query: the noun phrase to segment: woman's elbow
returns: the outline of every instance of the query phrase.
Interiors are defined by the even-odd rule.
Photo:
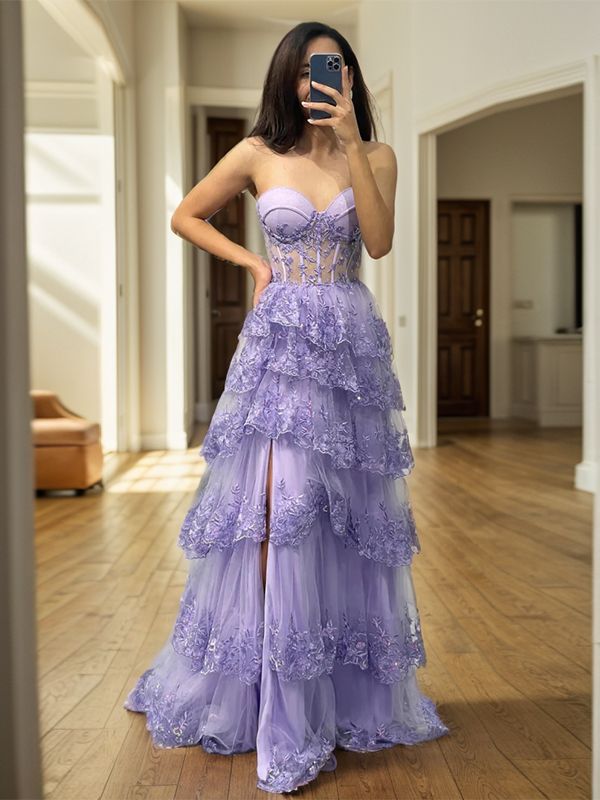
[[[372,259],[377,260],[387,255],[391,251],[392,247],[391,243],[384,245],[385,246],[380,245],[375,248],[371,249],[367,248],[367,252]]]
[[[176,210],[171,216],[170,225],[171,231],[175,234],[181,236],[181,227],[182,217],[180,213]]]

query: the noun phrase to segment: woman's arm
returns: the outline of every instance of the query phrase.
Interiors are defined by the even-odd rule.
[[[359,220],[362,240],[369,255],[374,259],[378,259],[389,253],[392,247],[395,224],[394,218],[395,195],[397,175],[397,166],[395,154],[391,146],[383,142],[368,157],[363,141],[347,144],[345,148],[350,172],[357,213]]]
[[[256,267],[264,268],[265,263],[261,256],[232,241],[213,226],[207,220],[253,182],[253,172],[256,161],[256,150],[251,140],[243,139],[227,152],[203,179],[199,181],[183,199],[174,212],[171,218],[171,231],[202,249],[219,258],[249,269],[253,273]]]
[[[334,106],[326,102],[302,101],[303,107],[327,110],[328,117],[320,119],[308,119],[309,123],[319,127],[332,127],[346,153],[362,240],[370,256],[375,259],[381,258],[391,250],[394,232],[394,208],[397,173],[397,166],[395,154],[391,146],[382,142],[367,154],[367,148],[371,143],[364,142],[361,137],[350,92],[349,68],[346,64],[342,71],[342,92],[313,80],[312,84],[335,100]]]

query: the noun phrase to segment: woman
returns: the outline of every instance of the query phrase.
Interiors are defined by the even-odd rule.
[[[356,58],[346,39],[329,26],[311,22],[298,25],[281,40],[270,63],[256,126],[185,197],[171,219],[173,231],[202,249],[248,269],[254,280],[253,307],[246,317],[220,399],[200,451],[208,463],[177,540],[191,562],[172,636],[129,694],[124,707],[145,713],[154,743],[165,748],[200,743],[208,752],[226,754],[257,749],[258,788],[271,792],[290,792],[336,766],[335,746],[359,752],[422,742],[449,733],[432,700],[421,693],[414,673],[426,660],[411,574],[411,560],[420,550],[405,479],[415,464],[401,411],[406,410],[394,368],[389,334],[372,294],[357,276],[362,243],[374,259],[391,251],[397,164],[390,146],[371,140],[373,121],[368,95]],[[269,261],[224,237],[206,220],[245,188],[257,198],[257,210]],[[317,84],[336,104],[309,102],[309,56],[318,51],[342,55],[342,92]],[[329,118],[310,120],[310,108],[326,108]]]

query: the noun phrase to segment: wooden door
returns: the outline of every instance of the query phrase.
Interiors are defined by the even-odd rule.
[[[216,401],[223,391],[225,379],[230,362],[238,343],[238,337],[247,311],[246,294],[247,270],[211,255],[210,263],[211,363],[211,398]],[[210,145],[210,169],[236,144],[243,138],[245,121],[241,119],[212,117],[207,120],[207,129]],[[246,232],[243,193],[241,193],[210,218],[210,223],[234,242],[245,245]]]
[[[438,371],[438,416],[489,416],[489,201],[439,200],[438,205]]]

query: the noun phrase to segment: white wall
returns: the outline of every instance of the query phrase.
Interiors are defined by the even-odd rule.
[[[398,334],[395,340],[396,362],[407,404],[406,419],[411,433],[417,430],[418,351],[417,346],[418,312],[417,302],[419,231],[418,224],[419,202],[417,167],[417,133],[422,118],[443,111],[462,100],[476,95],[510,78],[579,58],[584,58],[599,50],[597,32],[600,28],[600,4],[559,2],[546,3],[466,2],[428,2],[398,3],[393,0],[375,0],[360,3],[358,31],[360,58],[367,81],[374,81],[389,67],[393,70],[394,92],[394,144],[399,167],[395,245]],[[574,192],[581,192],[581,175],[567,150],[569,144],[576,142],[575,153],[581,154],[580,119],[571,114],[569,120],[555,122],[568,137],[562,155],[547,173],[546,192],[551,181]],[[441,168],[439,192],[443,194],[453,172],[444,150],[440,149]],[[486,130],[484,119],[479,129],[471,128],[477,154],[486,146],[481,136]],[[507,407],[505,399],[499,398],[494,414],[502,414]],[[549,153],[545,135],[539,143],[542,156]],[[517,150],[523,146],[530,153],[531,139],[515,143]],[[488,170],[500,171],[498,161],[488,159]],[[498,361],[500,373],[506,373],[508,363]],[[505,208],[503,213],[506,232],[509,214]],[[521,185],[530,176],[526,168]],[[509,335],[506,328],[500,335],[505,339]],[[497,216],[494,222],[497,233],[499,220]],[[399,326],[404,318],[407,327]]]
[[[411,3],[411,54],[413,85],[413,116],[417,117],[473,94],[485,91],[489,86],[599,52],[598,33],[600,29],[600,2],[506,2],[499,0],[484,2],[429,0]],[[376,2],[371,6],[384,8],[385,3]]]
[[[511,317],[512,336],[550,336],[557,333],[557,328],[573,328],[575,324],[575,229],[574,208],[572,204],[533,203],[525,204],[520,203],[513,205],[511,241],[512,245],[511,272],[511,298],[513,302]],[[528,303],[528,308],[516,303]]]
[[[274,49],[286,31],[283,27],[279,30],[268,29],[264,31],[251,30],[205,29],[194,28],[189,30],[188,62],[188,79],[191,86],[209,86],[217,88],[233,88],[244,89],[261,88]]]
[[[90,7],[103,26],[117,58],[125,81],[130,84],[134,79],[135,44],[134,39],[134,20],[136,0],[85,0],[85,5]]]
[[[537,332],[547,334],[554,332],[551,295],[542,299],[542,292],[553,292],[555,285],[546,281],[537,284],[537,293],[528,297],[542,302],[543,310],[538,305],[531,311],[513,310],[512,303],[534,279],[534,267],[513,262],[513,256],[528,258],[523,246],[514,251],[513,232],[517,237],[523,229],[524,216],[520,213],[514,232],[512,200],[523,196],[553,199],[581,197],[583,148],[582,133],[582,95],[575,95],[501,112],[454,129],[437,137],[437,198],[489,199],[490,203],[490,413],[492,417],[507,417],[510,413],[510,341],[513,335]],[[553,258],[561,256],[564,251],[554,249]],[[527,270],[529,277],[522,275],[522,269]]]
[[[393,342],[395,367],[401,383],[406,404],[404,415],[409,431],[416,444],[416,388],[412,366],[416,363],[417,331],[417,284],[415,270],[417,247],[415,235],[416,211],[412,196],[412,187],[417,178],[411,122],[412,112],[411,15],[411,3],[384,2],[364,2],[359,5],[355,39],[353,43],[367,86],[375,86],[391,71],[392,93],[391,114],[393,139],[388,139],[381,130],[378,138],[389,142],[394,148],[398,166],[398,178],[395,207],[396,213],[392,267],[394,274],[395,300],[394,304],[395,318],[388,321]]]
[[[24,41],[24,68],[26,81],[53,81],[80,82],[94,84],[96,76],[96,68],[93,60],[55,21],[37,0],[30,0],[22,4]]]
[[[110,81],[97,65],[59,26],[38,2],[23,3],[26,94],[26,173],[31,362],[31,387],[55,391],[68,408],[101,424],[104,449],[115,448],[114,384],[101,374],[113,375],[114,335],[114,266],[115,260],[112,110]]]
[[[111,224],[104,201],[105,176],[112,159],[112,139],[105,137],[94,137],[78,134],[27,133],[26,138],[27,211],[31,359],[31,388],[55,390],[67,407],[96,421],[102,418],[101,387],[100,383],[102,334],[103,266],[106,259],[104,233]]]

